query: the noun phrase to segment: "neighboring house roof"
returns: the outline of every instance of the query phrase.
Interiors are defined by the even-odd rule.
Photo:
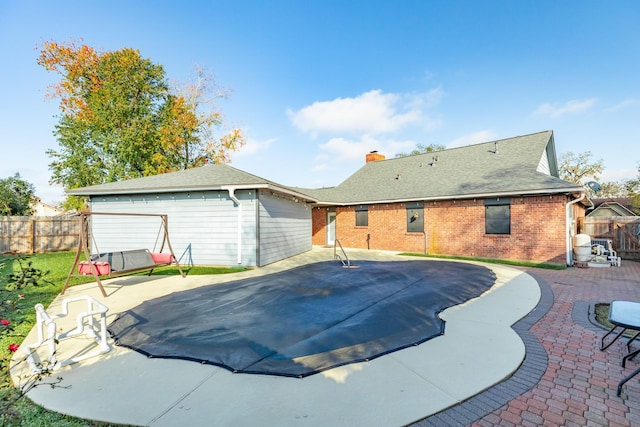
[[[32,205],[33,215],[36,216],[61,216],[69,213],[63,209],[57,207],[43,202],[41,199],[36,197]]]
[[[371,204],[388,202],[472,198],[501,197],[542,194],[579,193],[584,191],[582,186],[559,179],[552,130],[538,133],[485,143],[410,156],[369,162],[338,186],[324,189],[297,189],[321,201],[321,205],[334,205]]]
[[[616,216],[638,216],[633,210],[631,203],[632,198],[612,198],[608,199],[592,199],[595,208],[587,216],[605,217]]]
[[[146,177],[67,190],[68,194],[80,196],[90,196],[128,194],[138,194],[221,190],[236,189],[267,189],[286,194],[313,202],[317,200],[290,188],[242,171],[224,164],[214,164],[190,169]]]

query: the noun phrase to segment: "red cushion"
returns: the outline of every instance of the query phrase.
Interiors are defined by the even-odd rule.
[[[173,258],[172,254],[168,253],[152,253],[151,255],[153,259],[153,261],[157,264],[169,264],[171,263]]]
[[[96,268],[98,275],[108,275],[111,273],[110,264],[107,262],[92,262]],[[92,274],[91,268],[87,261],[83,261],[78,264],[78,272],[83,275]]]

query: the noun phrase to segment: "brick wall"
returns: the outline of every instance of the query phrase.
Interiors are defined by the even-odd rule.
[[[337,207],[336,236],[345,248],[349,247],[449,255],[482,257],[564,264],[566,260],[566,249],[565,208],[568,200],[565,195],[511,198],[511,235],[485,235],[484,200],[424,202],[424,215],[425,233],[406,233],[406,209],[404,203],[369,205],[368,227],[355,227],[355,207]],[[313,245],[326,245],[326,208],[314,208],[312,216],[313,224]],[[584,216],[584,209],[576,209],[577,216]]]
[[[326,228],[327,208],[319,208],[317,207],[312,209],[312,244],[315,245],[322,246],[326,244]]]

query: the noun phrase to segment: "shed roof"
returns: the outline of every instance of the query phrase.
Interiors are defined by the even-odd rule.
[[[139,194],[177,192],[222,190],[226,190],[232,187],[236,189],[268,189],[298,197],[313,202],[318,201],[311,197],[290,188],[240,170],[224,164],[213,164],[196,168],[139,178],[85,187],[67,190],[67,194],[82,196],[112,195],[121,194]]]
[[[366,164],[338,186],[324,189],[297,189],[319,200],[324,204],[346,205],[419,200],[437,200],[479,197],[504,197],[508,196],[583,192],[583,186],[562,180],[557,177],[557,164],[552,130],[539,133],[423,154],[371,162]]]

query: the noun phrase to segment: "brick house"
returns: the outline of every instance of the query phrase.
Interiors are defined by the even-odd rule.
[[[572,265],[572,241],[578,218],[584,217],[586,206],[591,206],[582,186],[559,179],[552,130],[534,134],[407,157],[388,159],[376,152],[367,153],[365,165],[337,187],[318,189],[287,187],[225,165],[211,165],[159,175],[69,190],[69,194],[88,197],[93,212],[162,213],[168,215],[172,242],[177,254],[188,254],[194,264],[262,266],[311,249],[312,245],[333,245],[336,237],[345,248],[360,248],[557,263]],[[93,224],[93,234],[112,250],[134,249],[155,236],[153,227],[144,228],[137,224],[120,224],[114,231],[114,224]]]
[[[553,135],[552,130],[529,135],[412,156],[389,159],[377,152],[367,153],[366,164],[337,187],[302,191],[318,200],[312,211],[312,244],[317,245],[331,245],[336,237],[344,247],[402,251],[446,255],[482,257],[572,265],[572,237],[576,232],[577,219],[585,216],[585,206],[590,205],[582,186],[559,179]]]

